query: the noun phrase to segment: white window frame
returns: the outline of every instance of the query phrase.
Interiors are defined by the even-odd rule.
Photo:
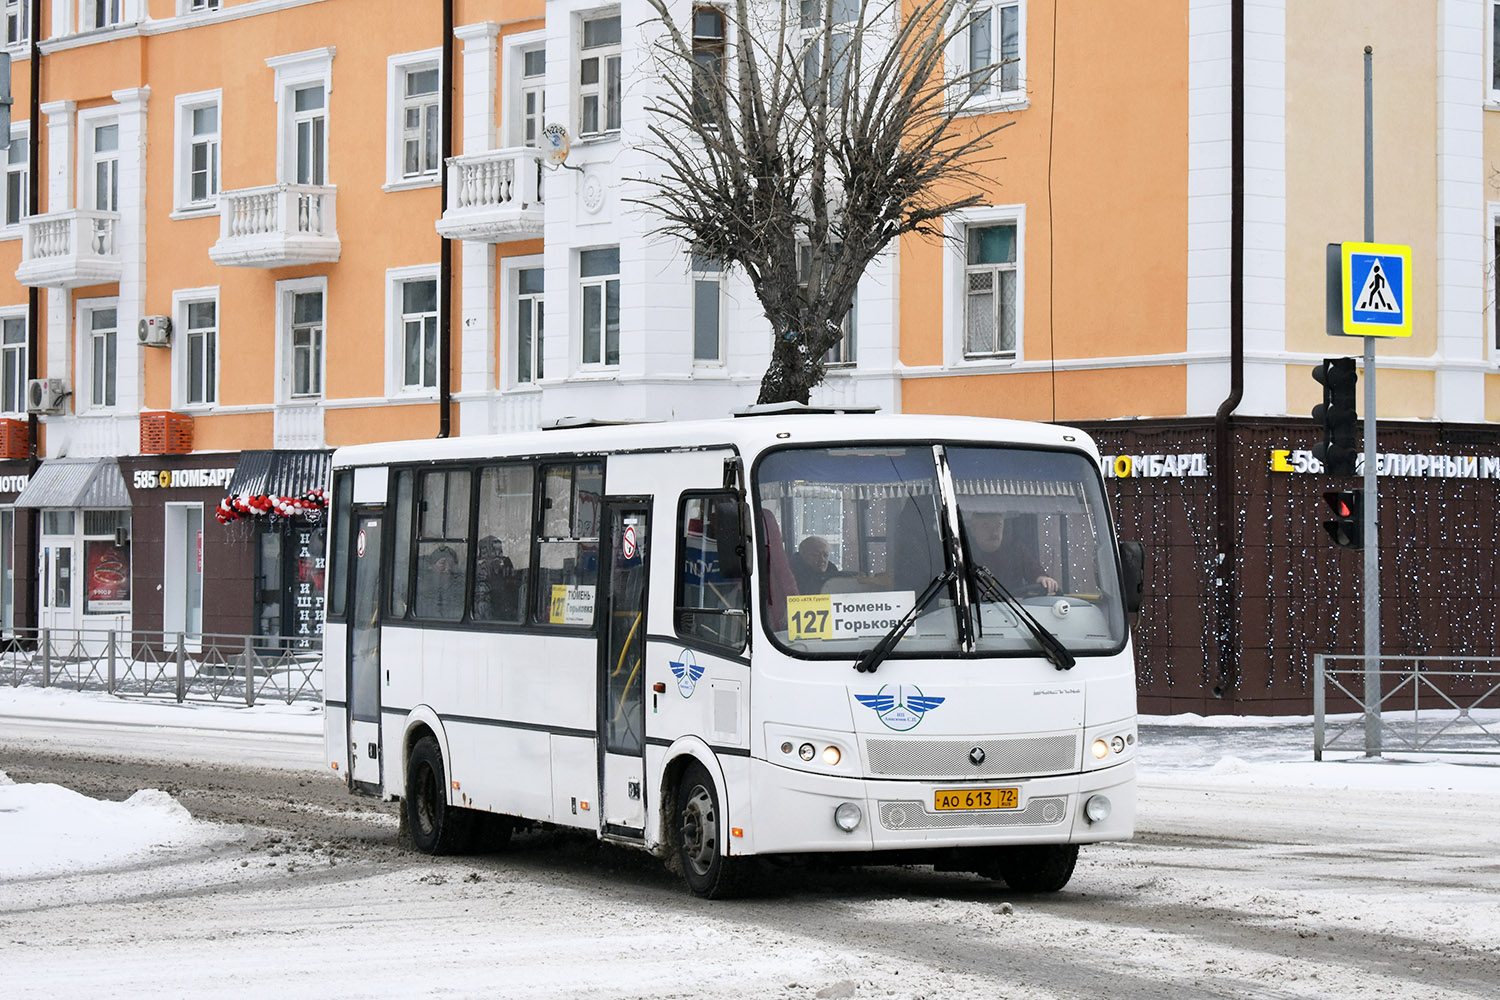
[[[78,203],[82,209],[119,212],[119,192],[121,181],[121,151],[118,138],[122,130],[116,107],[111,106],[100,110],[97,114],[79,112]],[[114,207],[103,209],[97,208],[97,167],[101,161],[113,163],[113,192]],[[96,138],[99,128],[116,127],[117,143],[111,156],[99,157],[95,150]]]
[[[197,16],[218,13],[222,8],[222,0],[177,0],[177,16]]]
[[[1010,368],[1025,360],[1025,324],[1026,246],[1025,205],[1012,205],[975,208],[951,213],[944,220],[945,237],[943,250],[944,272],[944,344],[945,366],[952,368]],[[1016,260],[1015,347],[1012,355],[966,356],[967,302],[967,233],[970,228],[1013,224],[1016,229]]]
[[[525,73],[526,53],[539,51],[546,54],[545,31],[532,31],[504,37],[502,92],[502,106],[501,123],[503,134],[500,139],[502,146],[509,148],[538,145],[539,138],[528,142],[525,133],[527,118],[525,100],[527,92],[536,92],[540,106],[536,123],[537,137],[545,120],[545,95],[546,77],[545,70],[540,77],[527,77]]]
[[[1500,0],[1489,0],[1485,5],[1484,20],[1484,29],[1485,47],[1482,61],[1485,77],[1484,91],[1486,102],[1492,109],[1500,108],[1500,75],[1495,68],[1495,57],[1500,46],[1500,34],[1495,31],[1497,13],[1500,9]]]
[[[407,175],[405,171],[405,150],[406,140],[405,113],[409,100],[406,95],[406,81],[409,73],[429,69],[438,71],[438,89],[430,98],[417,102],[424,107],[436,101],[435,119],[440,130],[443,111],[443,95],[441,89],[441,49],[435,48],[417,52],[394,54],[387,58],[387,162],[385,191],[434,186],[441,183],[441,144],[440,131],[438,138],[437,162],[415,174]]]
[[[799,72],[804,88],[808,88],[821,74],[821,63],[823,27],[820,16],[816,23],[804,25],[801,21],[800,10],[796,10],[797,26],[802,47]],[[847,59],[843,60],[844,72],[848,72],[853,56],[854,37],[860,14],[860,0],[849,0],[847,13],[853,12],[855,18],[834,21],[832,26],[831,43],[836,59],[840,53],[848,53]],[[836,77],[830,80],[830,105],[838,104],[842,96],[842,88],[837,86],[841,81]],[[875,11],[870,11],[871,18],[865,23],[868,32],[872,26]],[[822,14],[821,0],[816,9]],[[834,13],[839,13],[836,2]],[[847,77],[842,82],[847,85]]]
[[[414,266],[386,269],[386,328],[388,332],[386,354],[387,396],[412,396],[436,398],[441,374],[436,366],[441,364],[441,357],[434,360],[433,385],[408,385],[405,380],[405,328],[407,317],[404,311],[403,290],[407,283],[429,280],[435,284],[438,305],[432,315],[437,335],[441,336],[441,322],[444,306],[438,265],[434,263]]]
[[[188,410],[209,410],[220,403],[219,384],[223,358],[221,333],[222,325],[218,285],[198,288],[175,290],[173,294],[173,331],[172,338],[173,370],[173,396],[174,408]],[[215,320],[211,335],[215,346],[213,370],[206,384],[206,399],[196,401],[190,398],[191,370],[191,341],[193,334],[189,324],[189,306],[206,302],[213,303]]]
[[[5,24],[4,47],[12,49],[19,49],[29,45],[30,39],[29,13],[32,0],[3,0],[3,11]]]
[[[574,55],[570,67],[577,104],[577,134],[580,139],[597,139],[618,137],[623,124],[623,74],[622,45],[624,34],[624,21],[619,7],[609,7],[584,12],[577,16]],[[589,23],[613,18],[620,23],[621,41],[584,48],[586,27]],[[590,96],[598,99],[597,129],[585,130],[584,103]],[[585,59],[599,59],[598,79],[592,84],[582,84],[582,66]],[[610,89],[609,68],[612,61],[616,68],[616,85],[612,95]],[[612,106],[619,120],[611,127],[608,116]]]
[[[5,173],[4,184],[0,188],[0,239],[11,239],[20,238],[24,221],[28,215],[29,173],[29,123],[12,124],[10,139],[11,144],[5,154]],[[18,191],[17,222],[5,223],[11,209],[10,182],[13,175],[20,175],[16,186]],[[8,162],[16,152],[22,154],[20,164]],[[22,148],[23,142],[27,148]]]
[[[322,186],[334,186],[330,148],[330,136],[332,116],[332,61],[336,52],[333,46],[266,59],[266,63],[275,71],[275,97],[278,105],[277,154],[277,178],[279,183],[295,183],[297,174],[297,128],[299,121],[312,116],[308,113],[299,114],[295,109],[295,93],[303,88],[322,85],[324,100],[321,115],[324,124],[322,149],[323,175]]]
[[[120,303],[117,297],[77,300],[74,326],[77,332],[77,349],[76,354],[79,377],[74,393],[75,411],[92,412],[113,412],[119,409],[122,392],[122,358],[124,354],[120,326]],[[107,309],[115,309],[116,319],[113,364],[113,403],[97,399],[94,384],[95,372],[93,314]]]
[[[1017,12],[1017,61],[1013,64],[1016,80],[1015,87],[1006,88],[1002,86],[1002,76],[1009,76],[1010,67],[998,68],[984,92],[974,94],[969,100],[969,113],[984,113],[1000,110],[1019,110],[1029,105],[1027,86],[1027,0],[984,0],[967,13],[971,21],[986,11],[990,12],[992,59],[996,58],[1001,43],[999,26],[1001,8],[1014,8]],[[965,27],[952,33],[948,48],[948,63],[966,75],[971,68],[970,27]]]
[[[577,334],[578,351],[575,356],[582,370],[611,371],[619,370],[620,361],[608,362],[608,307],[609,285],[613,283],[621,317],[620,338],[617,350],[621,359],[623,358],[623,309],[620,262],[612,275],[607,274],[584,277],[582,273],[582,253],[598,250],[620,250],[619,244],[580,248],[575,253],[574,272],[577,276],[575,303],[578,315]],[[585,343],[584,334],[586,320],[584,303],[587,288],[599,287],[599,347],[596,360],[584,356]]]
[[[276,282],[276,345],[277,401],[283,405],[316,405],[326,399],[327,388],[328,318],[329,314],[326,276],[284,280]],[[323,303],[323,316],[318,373],[319,391],[315,394],[293,395],[295,353],[293,339],[293,305],[295,295],[314,292],[321,294]]]
[[[519,375],[519,306],[523,297],[542,302],[545,311],[546,300],[544,255],[539,254],[505,258],[499,266],[503,292],[503,313],[500,325],[500,337],[504,385],[511,389],[530,390],[540,388],[541,382],[536,373],[539,366],[545,371],[543,353],[534,335],[531,351],[532,377],[527,381],[521,381]],[[544,270],[544,290],[540,297],[529,295],[523,296],[520,291],[520,273],[524,270]],[[543,327],[545,343],[545,314]]]
[[[697,253],[689,252],[689,287],[691,350],[692,362],[695,367],[723,369],[725,363],[725,273],[722,263]],[[697,304],[700,285],[712,284],[714,288],[711,294],[715,295],[717,328],[714,332],[716,348],[715,358],[699,357],[698,344],[699,333]]]
[[[219,194],[222,189],[223,150],[222,146],[223,124],[222,91],[211,90],[177,96],[175,100],[175,120],[176,124],[174,168],[174,218],[195,217],[217,213]],[[218,128],[211,140],[213,161],[210,196],[205,199],[194,201],[192,189],[193,169],[193,155],[197,137],[194,131],[194,112],[213,106],[218,113]]]
[[[0,307],[0,416],[24,419],[27,415],[27,387],[28,379],[26,326],[27,306]],[[4,404],[4,382],[6,375],[6,363],[12,354],[16,355],[15,407],[6,408]],[[22,338],[19,344],[4,343],[3,332],[4,324],[18,320],[21,325]]]
[[[131,0],[80,0],[77,7],[79,31],[89,31],[116,27],[135,20],[135,3]]]

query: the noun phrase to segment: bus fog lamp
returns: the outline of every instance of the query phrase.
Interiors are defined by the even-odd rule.
[[[823,762],[830,766],[835,766],[839,764],[841,760],[841,752],[836,746],[828,746],[823,750],[822,755]]]
[[[1102,739],[1096,739],[1092,744],[1091,751],[1093,756],[1097,759],[1103,759],[1109,754],[1109,745]]]
[[[804,743],[799,748],[798,753],[800,758],[804,761],[808,762],[812,761],[816,753],[815,747],[810,743]]]
[[[1116,753],[1122,753],[1126,745],[1124,738],[1120,736],[1115,736],[1111,742],[1111,749]]]
[[[793,745],[790,741],[781,743],[781,752],[785,754],[790,754],[793,750]]]
[[[1100,823],[1109,818],[1112,807],[1110,801],[1105,795],[1097,794],[1090,797],[1086,802],[1084,808],[1084,815],[1090,823]]]
[[[852,832],[860,825],[862,818],[862,812],[857,804],[850,802],[844,802],[837,806],[834,813],[835,824],[842,830],[846,832]]]

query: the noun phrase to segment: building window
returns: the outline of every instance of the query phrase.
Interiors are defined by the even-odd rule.
[[[89,402],[92,407],[112,407],[116,405],[117,360],[117,308],[110,307],[87,310],[87,318],[90,397]]]
[[[186,406],[206,406],[216,402],[217,368],[217,302],[211,300],[188,302],[181,314],[184,319],[181,337],[184,347],[185,373],[182,400]]]
[[[544,121],[545,105],[545,49],[533,47],[522,52],[522,74],[520,86],[520,107],[522,126],[522,145],[536,147]]]
[[[91,172],[93,208],[100,211],[117,212],[119,203],[119,124],[96,125],[92,130],[91,143]]]
[[[829,46],[834,65],[829,82],[830,104],[839,104],[846,84],[852,47],[863,6],[860,0],[833,0],[831,13],[832,29],[830,33]],[[800,8],[800,20],[803,51],[802,60],[803,84],[809,104],[816,99],[815,91],[822,75],[824,0],[802,0]]]
[[[197,13],[218,10],[220,7],[220,0],[187,0],[187,12],[192,13]]]
[[[621,26],[620,15],[614,15],[585,19],[582,24],[582,41],[579,60],[580,136],[586,136],[619,131],[621,122],[621,58],[620,54]]]
[[[698,253],[692,253],[694,362],[701,364],[721,364],[723,360],[722,352],[723,332],[723,270],[720,260]]]
[[[1016,245],[1018,227],[1014,224],[970,226],[965,235],[966,264],[964,274],[964,358],[1015,357],[1017,346],[1018,275]]]
[[[182,210],[209,209],[216,203],[220,188],[221,167],[220,92],[214,91],[177,97],[177,141],[179,161],[177,165],[177,208]]]
[[[321,289],[293,288],[285,297],[288,394],[293,400],[314,400],[323,395],[324,341],[324,293]]]
[[[113,26],[121,23],[123,0],[83,0],[80,18],[80,24],[83,30]]]
[[[297,184],[320,186],[326,184],[326,156],[327,152],[325,87],[320,84],[296,87],[292,92],[293,114],[293,133],[294,177]]]
[[[402,372],[401,388],[408,391],[435,388],[438,383],[438,300],[436,279],[424,278],[397,282],[399,290]]]
[[[20,46],[29,43],[29,11],[31,0],[4,0],[3,8],[5,21],[5,45],[9,47]]]
[[[400,131],[399,139],[400,179],[409,180],[436,177],[440,166],[440,77],[438,64],[425,61],[416,65],[397,66]]]
[[[6,168],[4,192],[4,225],[14,226],[27,216],[29,190],[29,134],[13,132],[6,155]]]
[[[544,377],[543,348],[545,306],[543,294],[544,288],[544,268],[537,267],[517,269],[516,326],[516,384],[531,384]]]
[[[24,416],[27,408],[26,388],[27,384],[27,325],[25,315],[4,317],[0,322],[0,358],[0,413]]]
[[[582,338],[582,363],[587,364],[619,365],[619,247],[580,251]]]
[[[824,365],[837,366],[853,366],[856,361],[856,339],[857,327],[855,306],[851,304],[850,311],[843,318],[841,339],[828,349],[824,357]],[[798,247],[798,263],[799,289],[806,295],[812,272],[812,249],[810,243],[801,243]],[[824,263],[824,280],[826,280],[832,264]],[[830,245],[830,256],[838,251],[838,245]]]
[[[1013,100],[1024,96],[1024,19],[1023,0],[1000,0],[1000,2],[978,4],[972,12],[968,26],[961,34],[960,64],[967,75],[967,86],[974,96],[982,100]]]
[[[715,111],[722,103],[722,95],[725,83],[726,21],[724,12],[719,7],[696,7],[693,12],[693,45],[694,69],[693,104],[695,117],[701,121],[709,121],[715,118]]]

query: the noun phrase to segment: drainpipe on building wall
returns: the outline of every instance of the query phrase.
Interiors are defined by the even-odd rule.
[[[1216,698],[1232,698],[1238,681],[1238,606],[1234,565],[1236,545],[1234,514],[1237,495],[1234,441],[1231,434],[1231,415],[1243,398],[1244,379],[1243,278],[1244,240],[1244,0],[1231,0],[1231,194],[1229,320],[1231,389],[1215,414],[1215,502],[1217,525],[1217,540],[1213,584],[1217,648],[1217,678],[1211,691]]]
[[[29,0],[29,115],[27,216],[33,216],[39,213],[39,152],[41,133],[40,69],[41,53],[39,41],[42,0]],[[11,608],[15,623],[30,622],[35,627],[40,627],[39,575],[36,571],[40,550],[40,513],[32,509],[26,513],[30,568],[25,577],[29,581],[24,608]],[[34,285],[28,287],[27,337],[27,381],[39,377],[39,318],[41,295],[40,288]],[[27,478],[34,476],[39,465],[39,416],[28,412]]]
[[[450,374],[452,325],[451,320],[452,287],[453,283],[451,241],[444,235],[440,246],[438,358],[439,420],[438,438],[448,438],[451,432],[452,391]],[[443,96],[440,129],[440,217],[448,201],[448,161],[453,154],[453,69],[454,11],[453,0],[444,0],[442,10],[442,49],[440,73],[440,86]]]

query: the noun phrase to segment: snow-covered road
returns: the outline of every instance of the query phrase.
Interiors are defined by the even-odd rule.
[[[0,788],[0,993],[8,997],[126,996],[891,997],[1495,997],[1500,959],[1500,766],[1416,758],[1312,763],[1306,725],[1224,727],[1172,720],[1144,728],[1139,835],[1133,843],[1086,848],[1069,889],[1054,896],[1025,896],[976,877],[916,869],[782,870],[765,897],[722,904],[695,900],[651,858],[570,836],[525,836],[510,853],[436,860],[399,849],[390,808],[348,798],[325,773],[315,721],[302,710],[193,712],[119,703],[81,706],[71,695],[0,691],[0,769],[22,784]],[[40,850],[31,836],[47,817],[88,825],[93,848],[71,845],[72,875],[27,865]],[[124,829],[153,831],[156,848],[111,849]],[[117,803],[148,785],[172,793]]]

